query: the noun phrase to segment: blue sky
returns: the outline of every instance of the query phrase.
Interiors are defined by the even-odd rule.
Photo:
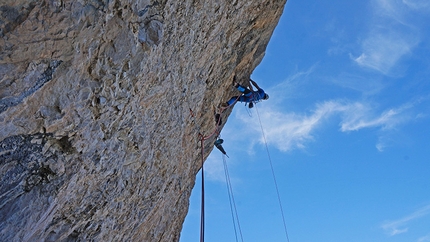
[[[311,242],[373,241],[378,242],[430,242],[430,13],[430,0],[405,0],[341,1],[289,0],[262,62],[251,76],[270,96],[270,100],[259,103],[249,113],[242,103],[237,104],[222,133],[223,145],[229,156],[227,160],[242,233],[244,241],[286,241],[282,220],[269,160],[261,130],[258,115],[261,119],[278,186],[290,241]],[[205,164],[206,192],[206,241],[236,241],[230,210],[221,153],[215,148]],[[199,241],[200,205],[200,173],[190,200],[191,204],[181,235],[181,242]]]

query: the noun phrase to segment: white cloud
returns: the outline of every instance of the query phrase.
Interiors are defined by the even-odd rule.
[[[419,1],[406,0],[402,3],[401,1],[383,0],[374,1],[373,8],[374,16],[370,20],[369,24],[370,28],[369,31],[361,43],[361,54],[357,57],[351,57],[357,64],[363,67],[373,69],[386,75],[390,75],[394,68],[404,56],[410,54],[415,46],[419,43],[420,35],[416,28],[416,23],[407,16],[411,9],[408,6],[420,5]]]
[[[260,110],[260,114],[267,142],[275,146],[282,151],[287,151],[296,148],[303,149],[306,143],[314,139],[313,134],[312,134],[321,123],[335,113],[341,112],[345,112],[349,109],[352,109],[350,104],[343,104],[342,102],[334,101],[329,101],[316,105],[316,109],[309,115],[305,114],[285,113],[266,107]],[[258,118],[249,119],[249,116],[245,115],[240,115],[239,117],[246,126],[246,129],[252,129],[261,134],[260,124],[258,122]],[[262,136],[259,142],[263,142]]]
[[[384,138],[386,137],[380,136],[382,137],[379,137],[377,144],[374,146],[376,147],[378,151],[383,152],[388,145],[387,142],[388,141]]]
[[[341,127],[341,131],[352,131],[370,127],[380,127],[383,129],[391,129],[409,117],[402,116],[406,107],[402,107],[395,109],[390,109],[381,113],[379,116],[373,117],[369,116],[365,111],[369,108],[362,105],[358,105],[358,112],[354,112],[352,117],[348,117],[342,122]],[[347,114],[350,115],[350,113]]]
[[[430,214],[430,205],[427,205],[408,215],[402,218],[392,221],[387,221],[382,224],[381,227],[383,229],[391,236],[407,232],[409,228],[407,227],[410,222],[416,220],[429,214]]]
[[[410,111],[414,106],[414,102],[408,103],[396,108],[389,109],[378,114],[372,107],[372,103],[350,102],[342,100],[331,100],[316,105],[315,109],[308,114],[286,113],[280,111],[274,107],[266,106],[258,110],[262,123],[267,143],[275,146],[282,151],[288,151],[294,149],[301,149],[305,148],[306,143],[313,141],[316,130],[327,120],[331,117],[336,115],[340,117],[340,131],[345,132],[356,131],[367,128],[375,128],[383,134],[388,131],[393,129],[415,117]],[[261,127],[256,113],[254,113],[255,117],[251,117],[247,114],[243,112],[237,116],[242,123],[240,126],[243,130],[235,131],[244,135],[244,136],[257,133],[261,134]],[[387,145],[387,140],[381,135],[375,147],[382,152]],[[243,139],[247,139],[252,145],[257,137],[255,134],[254,137],[248,138],[240,137]],[[265,141],[261,135],[259,142],[263,143]]]
[[[361,66],[376,70],[384,74],[389,74],[391,70],[403,56],[411,52],[411,48],[416,44],[416,41],[407,39],[396,33],[386,34],[379,33],[369,36],[362,44],[362,54],[358,57],[353,60]]]
[[[268,108],[262,109],[260,112],[261,120],[265,120],[263,126],[268,144],[272,144],[282,151],[287,151],[294,148],[304,148],[306,142],[313,140],[312,132],[320,125],[322,121],[334,113],[344,110],[346,106],[334,101],[329,101],[318,105],[315,111],[309,115],[303,115],[291,113],[284,113]],[[257,118],[253,119],[251,123],[248,116],[243,115],[239,117],[244,123],[248,125],[247,129],[251,128],[261,133],[260,126]],[[263,142],[262,137],[260,142]]]

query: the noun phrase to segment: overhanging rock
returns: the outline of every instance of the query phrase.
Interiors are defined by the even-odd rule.
[[[234,93],[230,83],[234,75],[244,82],[262,59],[268,42],[283,10],[284,0],[250,0],[246,1],[224,0],[185,1],[115,0],[106,1],[98,0],[2,0],[0,8],[0,216],[0,241],[178,241],[183,222],[188,210],[188,201],[200,164],[199,133],[211,132],[215,126],[212,107],[228,99]],[[214,138],[205,143],[206,157],[213,147]],[[229,112],[223,118],[225,123]]]

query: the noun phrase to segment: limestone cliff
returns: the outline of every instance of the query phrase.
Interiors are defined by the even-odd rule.
[[[266,46],[282,12],[285,0],[17,0],[0,0],[0,241],[178,241],[196,174],[201,167],[199,133],[208,134],[215,128],[212,107],[228,99],[235,92],[231,86],[232,76],[237,75],[239,80],[245,80],[262,59]],[[213,138],[205,142],[205,157],[212,150]],[[223,117],[224,122],[229,111]]]

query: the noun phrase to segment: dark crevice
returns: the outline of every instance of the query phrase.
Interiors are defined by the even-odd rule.
[[[6,98],[0,100],[0,113],[4,112],[5,111],[9,108],[17,105],[22,102],[25,98],[36,92],[38,90],[43,87],[43,85],[52,80],[53,73],[54,73],[56,69],[62,62],[61,60],[57,61],[58,60],[54,60],[49,63],[49,65],[46,70],[42,73],[41,77],[37,80],[33,86],[19,95],[14,97]]]
[[[75,150],[66,135],[60,139],[56,139],[49,133],[47,134],[37,133],[32,135],[18,135],[9,137],[0,142],[0,166],[4,167],[4,172],[0,180],[0,194],[4,194],[18,186],[22,190],[25,192],[29,192],[32,188],[41,184],[48,184],[57,174],[47,164],[58,161],[61,156],[65,153],[75,152]],[[43,148],[49,140],[54,144],[56,144],[55,152],[44,152]]]

